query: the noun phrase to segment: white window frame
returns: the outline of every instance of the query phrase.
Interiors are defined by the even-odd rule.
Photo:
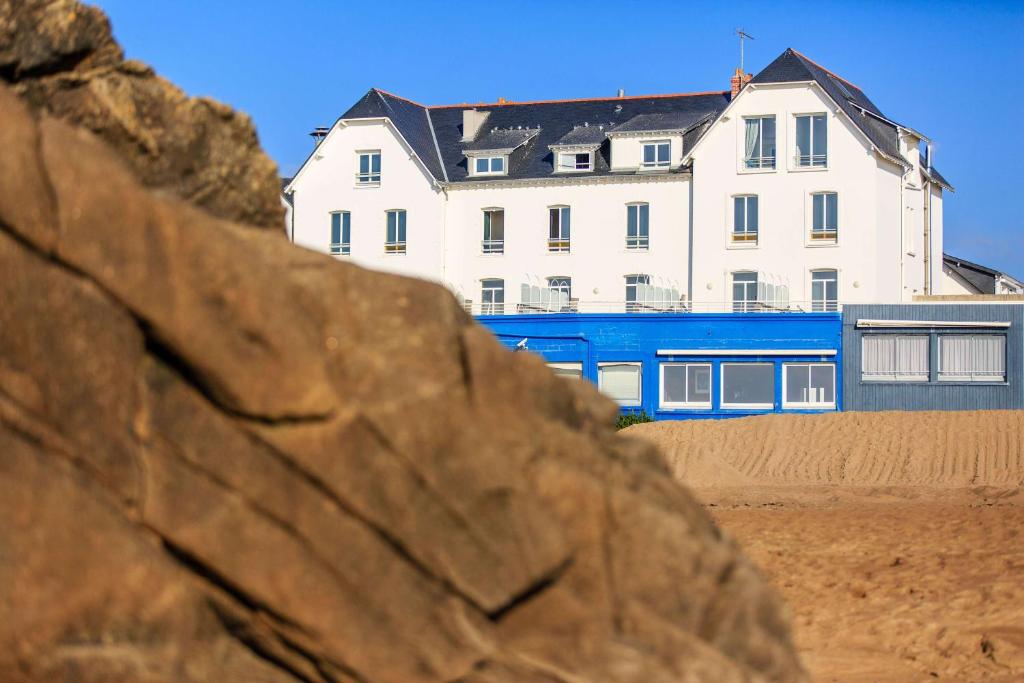
[[[665,170],[671,168],[672,162],[672,141],[668,139],[643,141],[641,145],[640,168],[646,170]],[[661,145],[668,145],[668,159],[664,161],[658,160],[658,150]],[[654,162],[645,162],[646,150],[649,147],[654,147]]]
[[[811,300],[811,312],[837,312],[839,309],[839,270],[835,268],[819,268],[809,271]],[[824,286],[826,297],[821,300],[820,305],[814,294],[814,286],[816,282],[834,282],[836,296],[834,300],[827,299],[827,286]],[[834,275],[832,280],[815,279],[815,274],[830,273]]]
[[[708,362],[661,362],[659,369],[659,407],[664,410],[681,409],[711,409],[713,400],[713,371],[712,364]],[[665,401],[665,367],[685,367],[684,383],[687,401]],[[691,369],[706,368],[708,381],[708,401],[690,401],[689,390],[689,374]]]
[[[820,170],[829,168],[830,145],[829,134],[830,125],[828,112],[805,112],[793,114],[793,157],[795,170]],[[797,129],[797,120],[805,117],[810,119],[809,126],[809,136],[810,154],[807,155],[809,163],[805,164],[801,162],[798,146]],[[813,117],[824,117],[825,127],[825,155],[814,155],[814,130]],[[824,156],[824,159],[815,159],[820,156]]]
[[[737,313],[759,312],[762,309],[760,296],[762,279],[760,273],[756,271],[742,270],[730,272],[729,284],[732,307],[732,312]],[[735,294],[736,276],[741,274],[746,275],[754,275],[755,279],[751,282],[747,280],[740,281],[744,286],[744,292],[747,293],[749,285],[753,285],[754,299],[736,299]]]
[[[566,370],[580,373],[577,375],[559,375],[558,376],[573,380],[584,379],[583,370],[583,362],[549,362],[545,364],[553,370]]]
[[[649,286],[651,278],[649,274],[637,273],[633,273],[625,276],[625,306],[626,312],[636,312],[641,311],[646,302],[638,299],[637,285],[645,285]],[[633,297],[634,298],[630,299],[630,290],[632,287]]]
[[[507,175],[508,163],[508,155],[480,155],[469,157],[470,169],[470,175],[475,177],[484,176],[492,176]],[[487,162],[488,171],[479,171],[477,168],[477,162],[482,160]],[[499,170],[494,170],[495,161],[500,160],[502,168]]]
[[[626,232],[626,249],[630,251],[648,251],[650,242],[650,204],[647,202],[631,202],[626,204],[627,219]],[[635,207],[636,213],[636,235],[632,237],[629,233],[630,229],[630,209]],[[647,219],[647,234],[641,234],[642,221],[640,217],[644,207],[646,207]]]
[[[602,369],[611,366],[634,366],[638,368],[637,379],[638,379],[637,392],[638,398],[635,402],[631,400],[627,402],[622,402],[615,399],[618,404],[623,407],[638,407],[642,405],[643,401],[643,363],[640,361],[609,361],[598,363],[598,390],[603,392],[603,376]]]
[[[797,409],[835,409],[838,390],[836,382],[836,364],[825,362],[794,362],[790,363],[783,363],[782,374],[782,405],[784,409],[790,408]],[[810,384],[810,375],[812,366],[830,367],[832,372],[833,398],[832,402],[791,402],[787,400],[788,378],[788,372],[790,368],[796,368],[800,367],[807,368],[808,378],[808,384]]]
[[[504,254],[505,216],[505,212],[503,208],[499,207],[490,207],[482,209],[483,217],[483,237],[481,241],[481,253],[487,255],[500,255]],[[502,239],[498,240],[493,238],[489,238],[489,232],[493,237],[493,214],[501,212],[502,218]]]
[[[720,364],[720,407],[726,409],[752,409],[757,410],[770,409],[774,409],[775,391],[775,363],[769,362],[724,362]],[[768,366],[772,368],[772,402],[768,403],[727,403],[725,400],[725,373],[727,366]]]
[[[737,246],[755,247],[758,245],[760,228],[760,196],[752,193],[735,194],[731,198],[732,205],[731,214],[732,218],[729,237],[730,245]],[[736,231],[736,200],[743,200],[744,212],[744,231],[740,232]],[[757,226],[753,231],[749,231],[749,211],[750,199],[754,199],[757,207]]]
[[[346,210],[336,210],[329,212],[330,221],[329,230],[329,253],[332,255],[347,256],[351,254],[351,212]],[[339,239],[336,243],[333,239],[333,223],[335,215],[339,216]],[[345,228],[346,216],[348,220],[349,233],[348,240],[345,239]]]
[[[808,244],[813,245],[836,245],[839,241],[841,210],[839,199],[839,193],[833,190],[822,190],[809,193],[808,198],[808,213],[809,219],[807,228]],[[818,231],[814,230],[815,214],[814,203],[817,196],[822,196],[822,224],[824,229]],[[829,196],[834,196],[836,208],[835,215],[835,225],[829,228],[827,219],[829,214],[827,207]]]
[[[502,278],[483,278],[480,280],[481,300],[481,315],[503,315],[505,304],[505,280]],[[494,300],[494,292],[500,292],[501,296],[500,302]],[[487,285],[492,283],[501,283],[500,287]],[[486,293],[491,293],[490,301],[487,300]]]
[[[548,207],[548,228],[547,251],[550,253],[569,253],[571,250],[571,234],[572,212],[570,206],[562,204],[563,205],[552,205]],[[552,211],[558,211],[558,237],[552,237],[551,232],[551,219]],[[566,214],[570,220],[565,220]]]
[[[556,153],[556,165],[555,169],[557,173],[581,173],[593,171],[594,165],[594,151],[560,151]],[[578,157],[585,155],[587,158],[586,164],[581,166]],[[563,166],[563,157],[567,157],[571,159],[571,163]]]
[[[356,171],[355,175],[357,187],[379,187],[381,183],[382,173],[382,157],[381,150],[378,149],[374,150],[356,150]],[[361,171],[362,165],[362,159],[365,155],[368,159],[367,165],[368,171],[364,173]],[[378,171],[373,172],[373,157],[377,156]]]
[[[744,151],[741,168],[747,172],[760,172],[775,171],[778,164],[778,153],[779,131],[775,114],[744,116],[741,135],[744,142],[742,149]],[[748,158],[745,153],[745,141],[747,121],[758,121],[758,137],[760,149],[755,150],[755,156]],[[764,120],[772,120],[775,125],[775,154],[769,157],[764,156],[764,143],[763,124]],[[758,165],[750,165],[751,161],[756,161]]]
[[[385,254],[407,254],[407,237],[408,219],[407,210],[403,209],[390,209],[385,211]],[[388,223],[391,214],[395,214],[395,240],[388,240]],[[402,239],[402,222],[401,217],[404,217],[406,237]]]
[[[937,378],[939,382],[988,383],[1001,384],[1006,383],[1007,371],[1007,334],[946,334],[938,334],[938,371]],[[972,372],[968,375],[954,375],[943,371],[943,343],[951,338],[986,339],[999,338],[1002,342],[1002,374],[997,376],[991,372]]]
[[[930,334],[896,334],[876,333],[874,334],[862,334],[861,339],[860,374],[862,382],[871,383],[885,382],[914,383],[926,383],[930,381],[931,365],[931,353]],[[880,338],[893,339],[894,369],[893,373],[867,375],[864,365],[866,340],[873,338]],[[917,340],[923,339],[927,340],[926,357],[926,365],[923,375],[900,373],[895,361],[898,360],[897,344],[900,338],[911,338]]]

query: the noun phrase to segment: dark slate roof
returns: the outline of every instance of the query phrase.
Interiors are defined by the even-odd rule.
[[[468,151],[493,150],[514,150],[538,133],[538,129],[520,128],[501,129],[493,128],[479,133],[474,141],[463,143],[462,149]]]
[[[558,146],[587,145],[600,145],[607,137],[608,129],[612,126],[608,125],[598,124],[597,125],[587,122],[577,126],[568,132],[554,143],[551,145]]]
[[[696,110],[676,111],[660,113],[640,114],[613,128],[611,132],[639,132],[672,131],[685,131],[706,117],[708,112]]]
[[[291,177],[281,177],[279,178],[281,185],[281,190],[284,191],[287,186],[291,183],[292,179]]]
[[[933,167],[926,167],[924,170],[925,174],[933,181],[954,192],[954,189],[946,179]]]
[[[959,275],[983,294],[995,294],[995,285],[997,278],[1003,274],[993,269],[947,254],[943,254],[943,263]]]
[[[444,180],[443,171],[439,162],[437,153],[426,108],[418,104],[375,88],[368,92],[340,118],[346,119],[388,117],[401,132],[403,136],[436,180]]]

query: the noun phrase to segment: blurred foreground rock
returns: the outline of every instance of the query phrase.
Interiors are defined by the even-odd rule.
[[[755,569],[670,476],[658,452],[611,431],[615,407],[588,386],[555,378],[535,356],[507,352],[439,286],[359,269],[285,244],[278,235],[212,217],[186,203],[148,190],[135,177],[152,180],[95,136],[47,114],[60,108],[48,101],[31,109],[7,86],[0,85],[0,397],[0,681],[152,682],[156,681],[410,683],[804,681],[781,604]],[[49,51],[80,53],[61,43]]]
[[[209,98],[190,98],[139,61],[125,61],[102,11],[73,0],[0,0],[0,81],[12,83],[15,91],[34,107],[93,131],[127,160],[142,183],[186,200],[217,216],[285,233],[276,166],[260,148],[251,119]]]

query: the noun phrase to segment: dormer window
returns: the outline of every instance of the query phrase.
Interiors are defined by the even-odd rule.
[[[489,175],[502,175],[506,174],[506,157],[502,155],[498,156],[481,156],[471,158],[472,175],[476,176]]]
[[[558,155],[558,161],[557,168],[558,172],[584,172],[593,170],[593,152],[560,152]]]
[[[642,158],[641,168],[646,169],[666,169],[670,167],[671,159],[671,145],[670,141],[664,140],[643,143]]]

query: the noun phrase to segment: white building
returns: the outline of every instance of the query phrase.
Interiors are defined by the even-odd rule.
[[[931,165],[928,138],[885,117],[860,89],[790,48],[754,77],[735,74],[731,91],[538,102],[423,106],[373,88],[334,124],[286,188],[292,209],[292,241],[368,267],[422,277],[446,284],[478,313],[550,310],[834,310],[837,304],[910,302],[915,294],[941,293],[943,273],[943,191],[953,189]]]

